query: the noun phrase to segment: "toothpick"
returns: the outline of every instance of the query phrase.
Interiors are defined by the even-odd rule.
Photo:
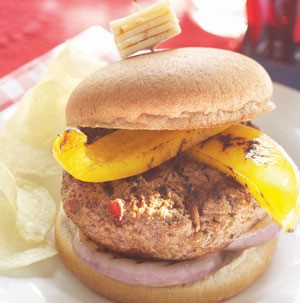
[[[132,0],[133,5],[136,12],[140,11],[141,9],[141,8],[138,2],[136,1],[138,0]]]

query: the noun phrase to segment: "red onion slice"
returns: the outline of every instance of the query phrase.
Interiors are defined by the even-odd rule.
[[[267,223],[262,227],[258,229],[251,230],[248,232],[243,234],[239,237],[234,240],[231,244],[224,249],[228,250],[242,250],[251,247],[257,246],[264,243],[273,238],[279,233],[280,229],[280,227],[274,222],[270,219],[268,219]]]
[[[199,279],[204,277],[217,269],[222,265],[224,258],[223,251],[207,254],[204,256],[191,260],[175,262],[169,261],[142,261],[119,256],[111,253],[103,252],[92,248],[80,241],[79,233],[77,232],[73,240],[73,247],[78,256],[89,266],[101,274],[110,278],[127,283],[132,284],[156,287],[162,287],[194,282]],[[280,229],[278,225],[270,220],[268,220],[261,228],[254,230],[242,235],[229,245],[225,250],[240,250],[259,245],[271,239],[277,235]]]
[[[223,254],[220,252],[213,253],[191,260],[177,262],[143,261],[123,257],[119,257],[110,253],[102,252],[97,250],[93,250],[81,242],[77,232],[73,240],[73,248],[78,255],[84,262],[95,270],[103,275],[126,283],[133,284],[157,287],[169,286],[193,282],[207,275],[222,265],[223,261]]]

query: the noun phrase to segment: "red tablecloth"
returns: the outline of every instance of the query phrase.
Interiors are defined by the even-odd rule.
[[[109,26],[109,21],[126,15],[133,11],[132,0],[31,0],[29,1],[19,0],[0,1],[0,77],[8,73],[27,62],[39,56],[65,40],[72,37],[82,31],[93,25],[101,25],[107,29]],[[178,1],[180,8],[181,24],[183,31],[181,35],[169,41],[163,46],[172,47],[178,46],[201,45],[212,46],[230,49],[235,49],[239,42],[234,39],[215,37],[202,30],[197,24],[192,21],[189,10],[190,1]],[[154,2],[150,0],[138,0],[142,5]]]

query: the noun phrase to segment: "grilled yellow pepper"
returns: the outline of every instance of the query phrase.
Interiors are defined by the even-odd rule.
[[[254,128],[238,124],[231,126],[222,132],[211,138],[195,146],[187,151],[191,156],[233,177],[240,183],[249,188],[249,190],[263,208],[268,211],[272,218],[287,231],[291,230],[295,227],[300,211],[300,200],[299,196],[300,184],[299,172],[293,162],[281,147],[265,134]]]
[[[101,182],[119,179],[139,174],[159,165],[165,161],[174,157],[178,153],[183,151],[217,133],[225,129],[226,125],[222,127],[184,131],[161,131],[139,130],[117,130],[99,139],[95,143],[87,144],[87,136],[78,129],[70,129],[65,131],[62,135],[57,137],[54,143],[53,152],[55,158],[71,175],[80,180],[90,182]]]

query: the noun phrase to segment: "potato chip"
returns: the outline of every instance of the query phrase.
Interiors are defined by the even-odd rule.
[[[18,251],[5,257],[0,257],[0,271],[5,271],[16,268],[26,266],[51,257],[57,254],[55,247],[54,249],[54,244],[50,242],[51,243],[39,244],[39,245]],[[0,249],[0,255],[2,250]]]
[[[40,83],[27,92],[20,102],[16,111],[5,125],[0,131],[0,161],[4,162],[12,172],[16,172],[22,175],[26,174],[43,175],[52,175],[59,172],[58,166],[52,158],[51,153],[52,143],[57,134],[63,131],[66,127],[65,114],[65,107],[71,93],[75,87],[85,76],[93,71],[104,63],[86,57],[71,47],[71,45],[68,45],[57,57],[52,64]],[[36,165],[36,161],[38,161],[42,166]],[[41,161],[37,160],[41,157]]]
[[[13,210],[17,209],[16,208],[16,201],[17,197],[16,186],[16,182],[14,177],[11,173],[7,168],[7,167],[0,163],[0,181],[1,179],[0,186],[0,193],[1,193],[5,196]]]
[[[7,167],[15,174],[19,176],[35,175],[41,177],[56,176],[60,175],[62,170],[57,164],[52,155],[51,151],[45,148],[38,148],[33,146],[28,143],[23,141],[21,138],[10,136],[6,133],[0,131],[0,161],[6,164]]]
[[[38,185],[23,179],[17,179],[17,199],[16,204],[17,208],[16,213],[16,223],[18,231],[23,238],[28,241],[41,242],[45,239],[55,220],[56,212],[56,203],[50,195],[47,189]]]
[[[46,189],[28,181],[20,179],[16,180],[9,170],[0,162],[0,176],[1,180],[0,187],[1,196],[0,197],[0,256],[0,270],[5,270],[11,267],[22,266],[38,261],[50,256],[54,255],[56,251],[53,243],[49,242],[47,238],[49,231],[54,223],[56,211],[56,204]]]
[[[62,52],[58,54],[55,60],[51,64],[48,69],[46,73],[42,78],[42,82],[48,79],[53,79],[60,80],[65,82],[66,78],[69,79],[74,78],[74,81],[77,82],[81,80],[91,72],[96,69],[107,64],[107,63],[103,61],[97,60],[90,56],[85,55],[72,46],[71,42],[67,42]]]
[[[15,138],[22,138],[24,143],[28,143],[33,146],[37,147],[46,148],[50,146],[57,133],[60,128],[64,129],[66,124],[64,114],[66,103],[74,86],[73,78],[66,83],[57,80],[51,79],[44,81],[26,93],[13,116],[11,118],[3,128],[2,132],[4,132],[7,137],[10,133],[10,137]]]
[[[32,182],[19,178],[16,179],[4,165],[0,163],[0,178],[1,176],[0,190],[4,195],[8,204],[14,212],[15,218],[15,223],[19,233],[23,238],[24,240],[38,242],[44,241],[55,220],[56,210],[56,203],[50,195],[46,188]]]
[[[28,265],[53,256],[57,253],[53,242],[49,241],[44,241],[35,246],[30,242],[25,241],[19,234],[16,226],[15,215],[12,208],[8,203],[7,200],[0,196],[0,206],[1,210],[0,217],[0,271],[5,271],[10,269]]]
[[[79,53],[68,44],[54,61],[40,83],[27,92],[18,105],[16,110],[6,124],[0,130],[0,256],[0,271],[8,270],[12,268],[28,265],[52,256],[56,254],[54,243],[49,240],[49,233],[54,223],[58,201],[58,184],[60,180],[62,170],[52,156],[52,143],[57,134],[63,131],[66,127],[65,114],[65,107],[72,90],[84,77],[102,64]],[[49,191],[56,196],[57,202],[52,198]]]

